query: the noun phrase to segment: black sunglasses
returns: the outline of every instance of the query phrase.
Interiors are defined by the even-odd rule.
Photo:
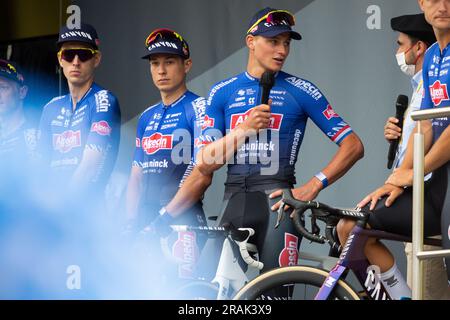
[[[68,62],[72,62],[75,58],[75,55],[79,57],[80,61],[85,62],[93,58],[96,53],[97,55],[98,51],[99,50],[96,50],[88,48],[72,48],[68,49],[63,49],[58,53],[62,59]]]

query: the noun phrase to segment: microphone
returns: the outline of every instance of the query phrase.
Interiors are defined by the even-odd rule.
[[[269,71],[265,71],[262,75],[260,81],[260,86],[262,90],[261,99],[261,104],[268,104],[269,97],[270,91],[274,85],[275,81],[275,75],[274,73]]]
[[[396,102],[396,117],[399,121],[397,125],[398,127],[403,128],[404,114],[408,106],[408,97],[404,95],[399,95]],[[391,141],[390,144],[388,155],[388,159],[387,168],[391,170],[395,158],[400,138]]]

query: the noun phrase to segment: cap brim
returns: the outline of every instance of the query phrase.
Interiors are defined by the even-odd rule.
[[[148,53],[141,58],[144,59],[149,59],[150,57],[151,56],[157,54],[168,54],[175,55],[179,56],[183,58],[187,58],[186,57],[183,53],[182,54],[179,50],[165,47],[161,47],[159,48],[155,48],[150,52],[146,52]]]
[[[91,42],[87,41],[71,39],[72,40],[66,40],[58,41],[56,44],[59,50],[64,43],[72,42],[77,43],[81,43],[86,44],[90,46],[96,50],[98,50],[98,46],[95,44]]]
[[[17,79],[17,77],[13,76],[3,72],[0,72],[0,78],[3,78],[8,80],[11,81],[15,82],[22,86],[23,84],[24,86],[24,82]]]
[[[257,33],[254,35],[258,35],[266,37],[274,37],[280,34],[285,33],[290,33],[291,39],[297,40],[301,40],[302,38],[302,36],[297,32],[290,30],[282,30],[278,29],[280,30],[273,30],[262,33]]]

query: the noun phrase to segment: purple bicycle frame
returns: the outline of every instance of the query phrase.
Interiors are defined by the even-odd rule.
[[[364,288],[368,296],[375,300],[392,300],[379,280],[379,268],[375,266],[371,266],[364,254],[364,247],[369,237],[399,241],[410,241],[410,238],[382,231],[365,229],[357,225],[353,229],[343,249],[336,265],[330,272],[315,298],[315,300],[326,300],[330,295],[333,289],[346,270],[349,269],[353,271],[358,280]]]

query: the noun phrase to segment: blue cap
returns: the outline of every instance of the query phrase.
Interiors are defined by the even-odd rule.
[[[91,45],[94,49],[98,49],[99,41],[97,33],[94,27],[88,24],[81,24],[79,30],[78,28],[70,29],[66,26],[64,26],[60,29],[59,36],[57,44],[60,47],[63,43],[68,42],[82,42]]]
[[[147,52],[141,59],[149,59],[151,55],[158,54],[171,54],[179,56],[187,60],[190,56],[189,46],[185,39],[181,35],[174,31],[170,29],[163,28],[159,28],[151,32],[149,36],[146,39],[145,44]]]
[[[266,37],[274,37],[282,33],[289,32],[292,39],[297,40],[301,40],[302,38],[300,34],[292,30],[291,26],[295,25],[295,18],[290,12],[286,10],[282,10],[266,7],[255,14],[251,20],[248,29],[247,34],[250,34],[256,36],[258,35]]]
[[[19,69],[17,65],[10,61],[0,59],[0,77],[6,78],[10,80],[14,81],[20,84],[20,85],[24,85],[24,78]]]

